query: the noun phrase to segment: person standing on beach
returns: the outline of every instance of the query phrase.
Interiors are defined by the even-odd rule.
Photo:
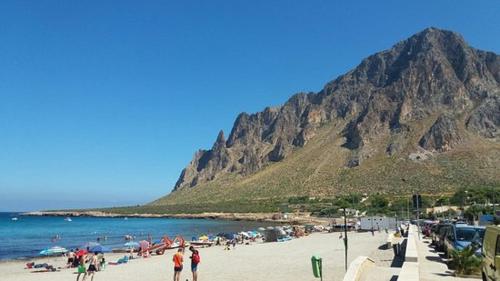
[[[198,264],[199,264],[201,259],[200,258],[198,250],[197,250],[192,246],[191,245],[189,249],[192,253],[192,254],[190,258],[191,260],[191,269],[193,276],[193,281],[197,281],[197,270]]]
[[[76,281],[79,281],[80,275],[83,274],[82,281],[83,281],[86,279],[87,273],[85,265],[85,255],[81,255],[78,260],[78,273]]]
[[[88,276],[91,276],[91,281],[93,281],[94,276],[96,271],[97,271],[97,263],[98,265],[97,253],[94,253],[91,257],[89,261],[89,266],[87,272],[88,272]],[[85,276],[84,279],[85,281]]]
[[[175,253],[173,257],[174,267],[174,281],[180,281],[180,277],[183,267],[183,252],[184,252],[183,248],[179,248],[177,252]]]

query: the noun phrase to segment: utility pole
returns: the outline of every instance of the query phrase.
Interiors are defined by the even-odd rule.
[[[407,220],[410,221],[410,213],[409,208],[410,210],[409,206],[410,204],[409,202],[410,200],[408,196],[407,201]]]
[[[496,217],[496,192],[493,188],[493,216]]]
[[[348,245],[347,228],[346,210],[345,206],[343,209],[344,217],[344,237],[345,255],[345,270],[347,273],[348,265],[347,267],[348,249]]]
[[[419,214],[420,216],[419,206],[421,203],[419,202],[420,196],[418,193],[416,196],[417,207],[416,205],[417,215],[417,222],[418,236],[420,240],[420,227]]]

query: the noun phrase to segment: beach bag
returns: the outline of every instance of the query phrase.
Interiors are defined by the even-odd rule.
[[[200,257],[198,253],[193,253],[192,257],[192,261],[195,265],[196,264],[200,263]]]

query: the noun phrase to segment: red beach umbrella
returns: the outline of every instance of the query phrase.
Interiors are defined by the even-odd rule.
[[[83,249],[80,250],[75,253],[76,257],[78,257],[78,258],[88,253],[88,251]]]

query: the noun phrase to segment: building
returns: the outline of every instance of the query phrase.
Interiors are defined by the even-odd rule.
[[[360,229],[363,230],[370,230],[373,228],[374,230],[395,229],[396,227],[396,218],[394,217],[378,216],[369,216],[367,217],[362,217],[360,220]]]

